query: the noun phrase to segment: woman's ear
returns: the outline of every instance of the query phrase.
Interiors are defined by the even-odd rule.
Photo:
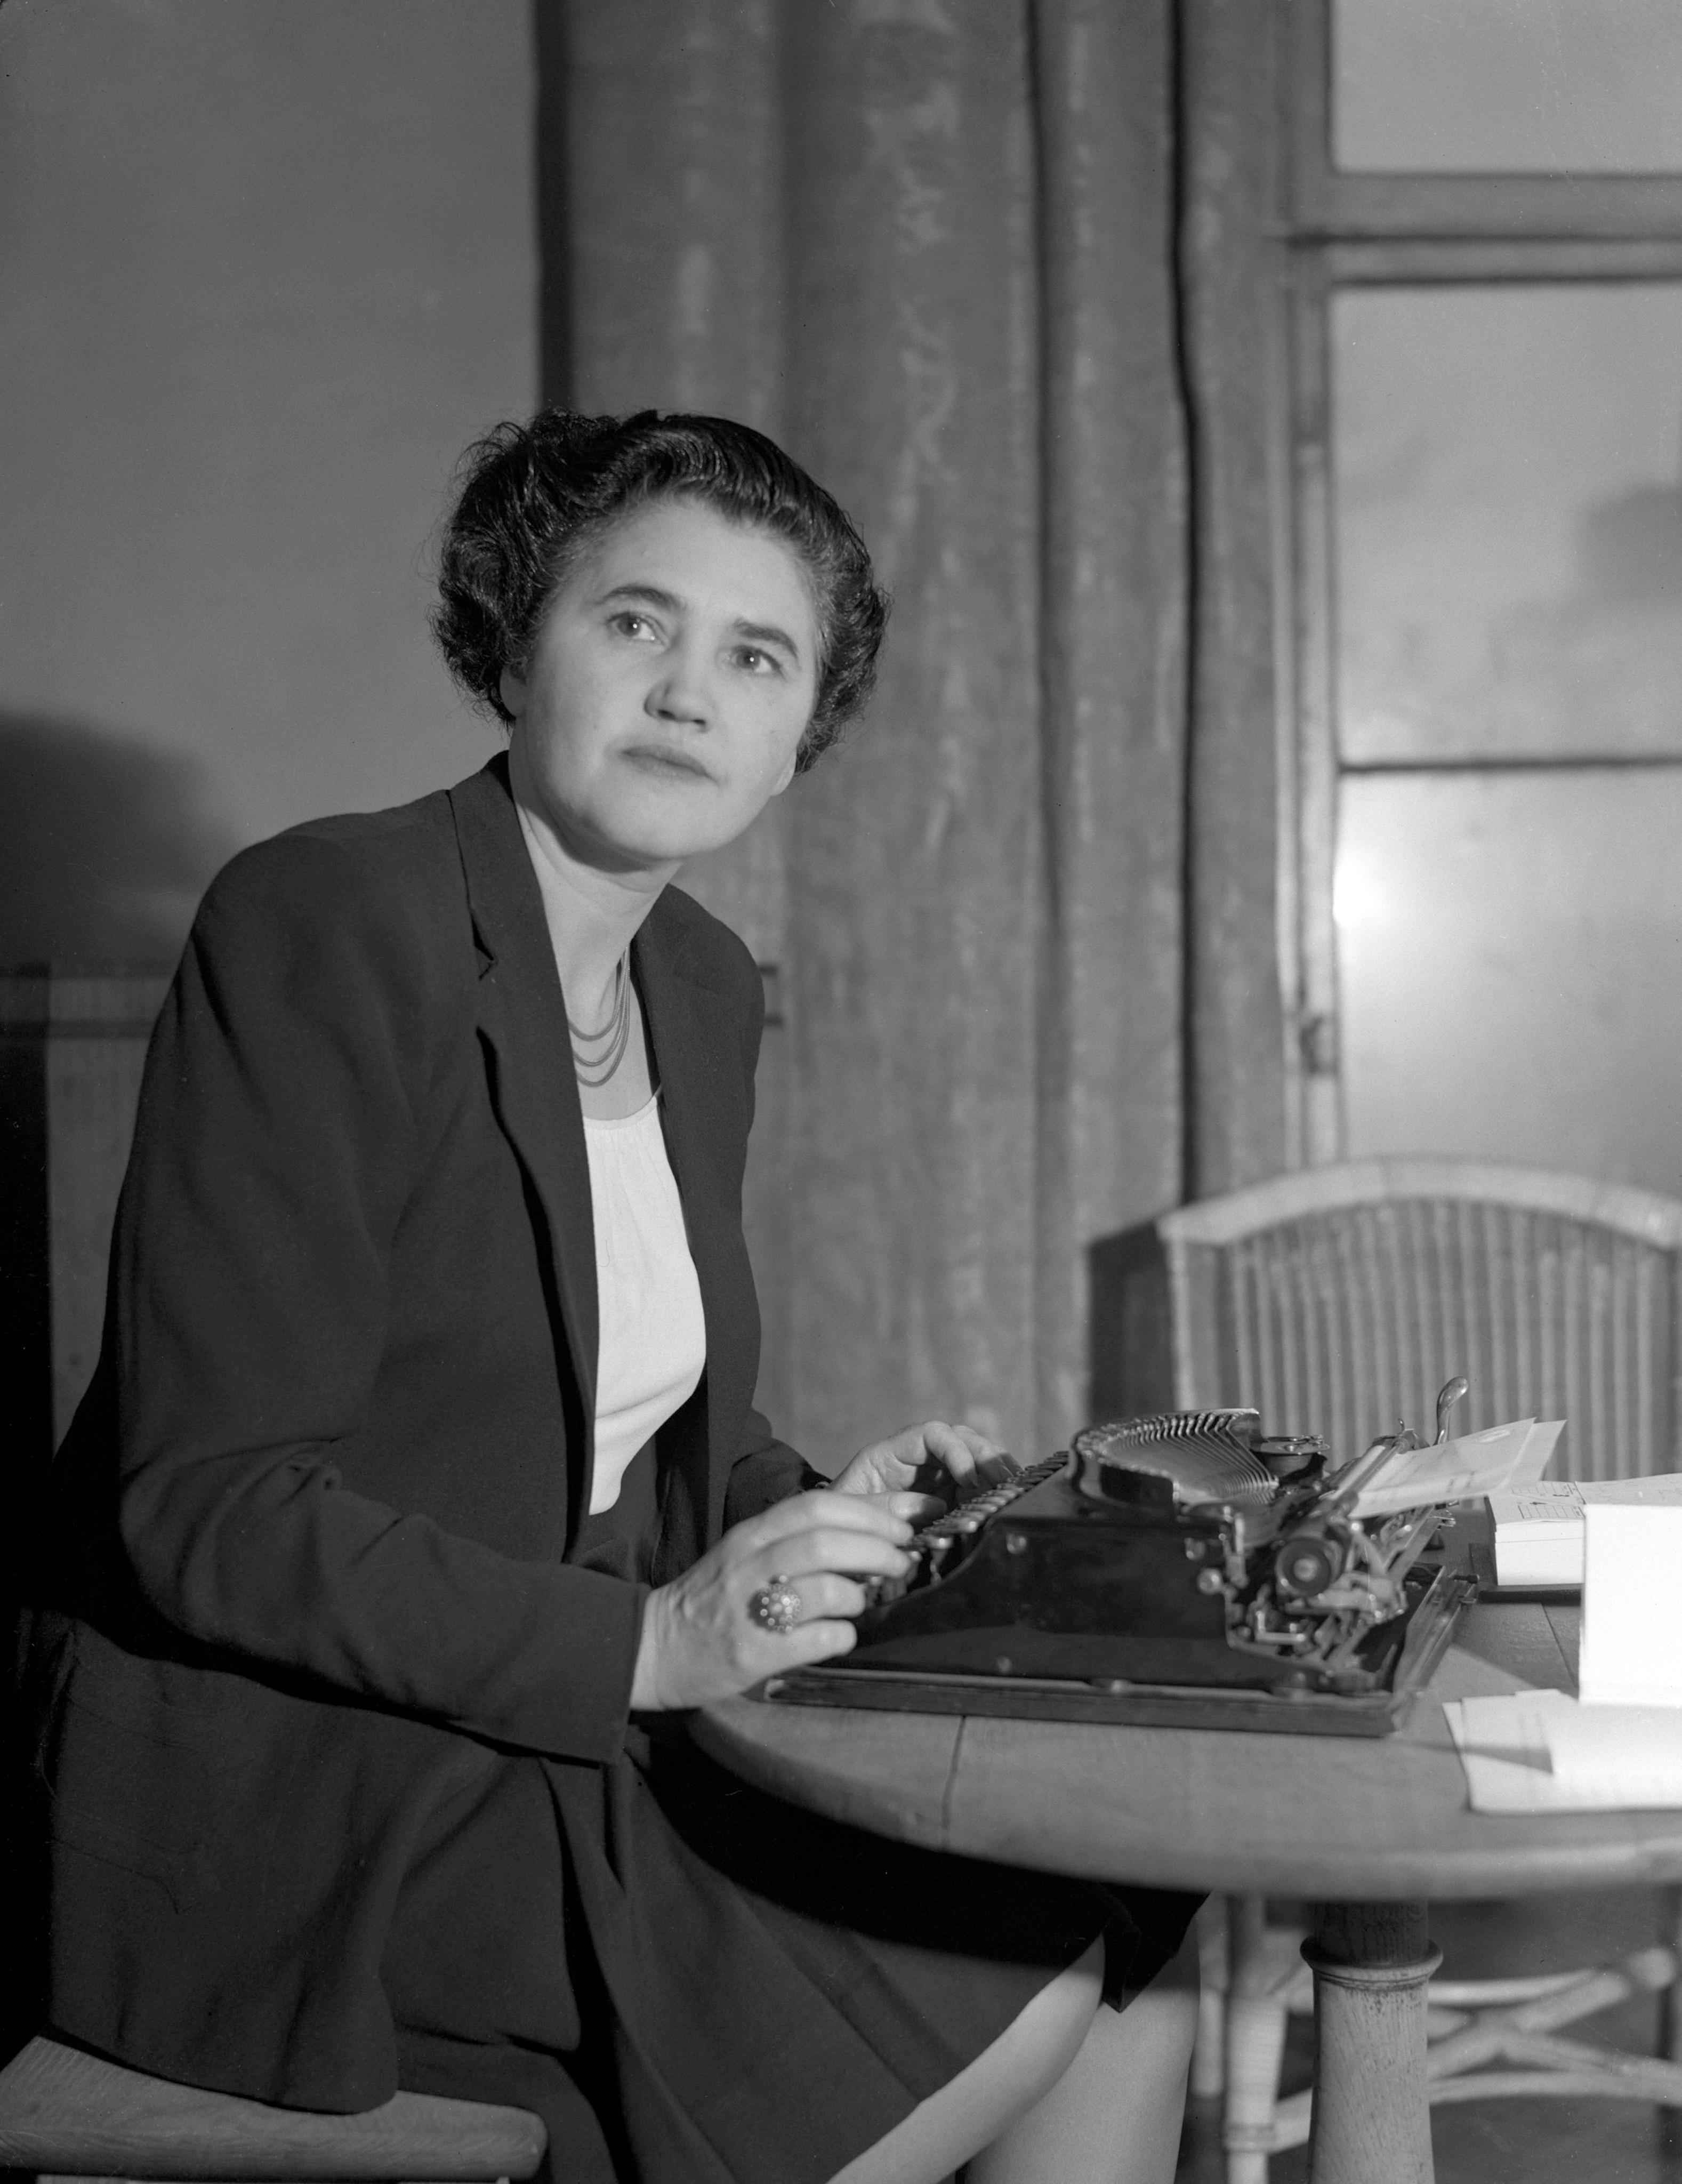
[[[503,705],[510,716],[516,721],[522,716],[526,703],[527,686],[525,676],[510,666],[505,666],[500,671],[498,688]]]
[[[799,754],[799,746],[788,755],[773,785],[770,794],[774,796],[783,794],[790,784],[796,772]]]

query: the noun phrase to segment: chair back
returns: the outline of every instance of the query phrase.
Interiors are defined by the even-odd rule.
[[[1439,1386],[1463,1372],[1471,1392],[1453,1418],[1459,1432],[1526,1415],[1568,1420],[1551,1470],[1559,1476],[1602,1479],[1682,1468],[1678,1393],[1682,1201],[1573,1176],[1447,1159],[1391,1158],[1311,1168],[1176,1211],[1158,1221],[1169,1274],[1177,1405],[1253,1405],[1270,1433],[1318,1432],[1345,1457],[1403,1418],[1429,1439]]]

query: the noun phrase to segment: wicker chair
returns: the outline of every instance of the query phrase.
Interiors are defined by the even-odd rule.
[[[1558,1468],[1570,1477],[1601,1479],[1681,1468],[1682,1201],[1571,1176],[1443,1159],[1394,1158],[1312,1168],[1174,1212],[1157,1223],[1167,1263],[1177,1405],[1250,1404],[1273,1433],[1317,1432],[1348,1454],[1402,1418],[1429,1434],[1437,1388],[1456,1372],[1471,1383],[1456,1429],[1470,1430],[1518,1415],[1567,1418]],[[1616,1966],[1501,1982],[1434,1982],[1430,1993],[1432,2099],[1462,2099],[1494,2092],[1594,2092],[1682,2103],[1682,2074],[1601,2070],[1572,2042],[1547,2067],[1543,2052],[1558,2026],[1644,1989],[1663,1994],[1662,2055],[1682,2064],[1676,1997],[1679,1932],[1674,1917],[1666,1942]],[[1288,2011],[1312,2008],[1312,1983],[1298,1954],[1300,1930],[1270,1925],[1261,1898],[1212,1899],[1200,1917],[1205,2003],[1192,2082],[1200,2093],[1223,2093],[1228,2184],[1265,2184],[1268,2154],[1308,2137],[1309,2096],[1276,2098]],[[1529,2067],[1464,2076],[1475,2065],[1520,2059]]]

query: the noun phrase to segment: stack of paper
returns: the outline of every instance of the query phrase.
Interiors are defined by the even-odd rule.
[[[1673,1496],[1644,1496],[1638,1491],[1653,1480],[1619,1481],[1618,1498],[1585,1500],[1584,1616],[1578,1687],[1584,1701],[1626,1708],[1682,1707],[1682,1587],[1677,1581],[1682,1565],[1682,1502]]]
[[[1498,1585],[1580,1585],[1583,1580],[1584,1550],[1583,1488],[1576,1481],[1539,1481],[1527,1489],[1490,1495],[1488,1501],[1494,1529],[1495,1571]]]
[[[1668,1474],[1626,1480],[1595,1482],[1539,1481],[1529,1486],[1490,1494],[1488,1500],[1494,1526],[1495,1580],[1501,1586],[1579,1585],[1584,1582],[1585,1504],[1647,1506],[1682,1504],[1682,1474]]]

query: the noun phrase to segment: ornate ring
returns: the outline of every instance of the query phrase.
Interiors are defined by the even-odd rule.
[[[766,1586],[755,1592],[749,1604],[750,1614],[760,1625],[780,1635],[787,1635],[798,1625],[803,1604],[799,1592],[783,1574],[773,1574]]]

